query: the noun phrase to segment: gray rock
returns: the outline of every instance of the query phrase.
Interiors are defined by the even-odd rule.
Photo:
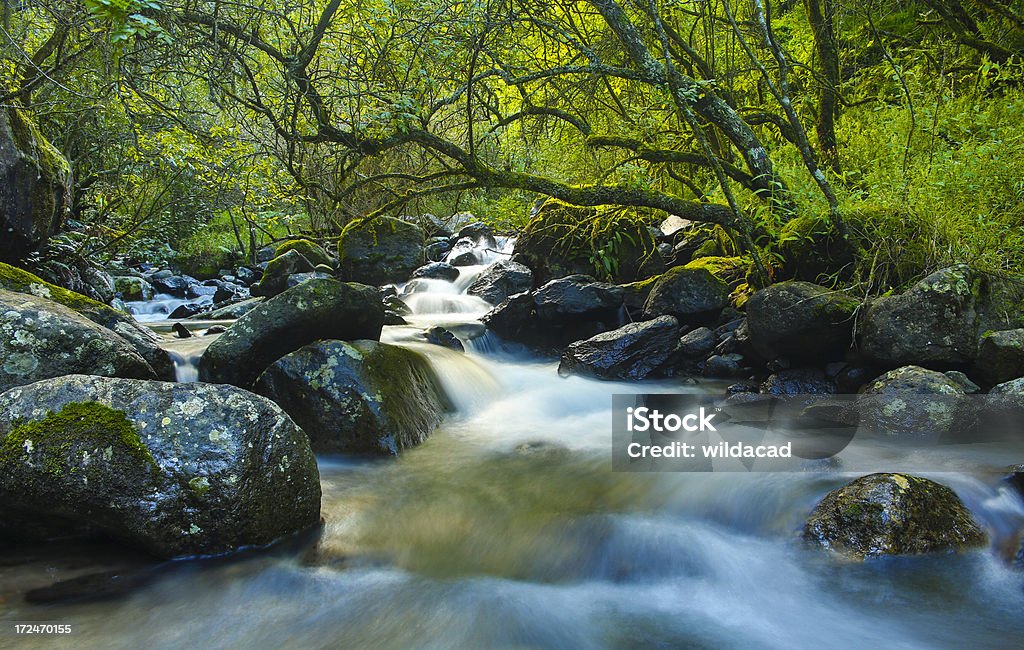
[[[113,278],[115,291],[121,294],[122,299],[128,301],[135,301],[148,300],[152,298],[154,292],[153,288],[149,282],[142,278],[134,276],[118,276]]]
[[[428,329],[423,333],[428,343],[451,349],[460,352],[464,352],[465,348],[463,343],[454,333],[449,330],[439,326],[435,326]]]
[[[679,333],[679,323],[673,316],[663,316],[649,321],[628,324],[615,330],[596,335],[586,340],[572,343],[562,355],[558,371],[563,376],[572,374],[588,376],[604,379],[639,380],[650,375],[666,364],[674,352]]]
[[[442,262],[431,262],[415,270],[412,274],[412,278],[438,279],[453,282],[459,277],[460,271],[452,265]]]
[[[172,276],[164,278],[151,278],[151,283],[154,289],[157,293],[169,295],[181,298],[199,297],[197,291],[198,280],[189,276],[181,275],[183,276]]]
[[[907,366],[886,373],[868,385],[857,399],[857,406],[861,416],[861,421],[870,431],[887,436],[935,437],[948,434],[961,428],[967,416],[966,410],[969,404],[965,398],[963,387],[940,372],[929,370],[916,366]]]
[[[819,363],[841,358],[851,345],[854,315],[860,304],[858,300],[842,292],[805,282],[791,281],[772,285],[754,294],[746,304],[751,345],[758,355],[769,361],[783,358],[796,362]]]
[[[344,283],[331,279],[314,279],[290,289],[254,307],[241,317],[204,352],[199,365],[200,381],[227,383],[246,388],[272,363],[283,356],[319,339],[379,339],[384,317],[384,310],[375,288],[353,283]]]
[[[682,336],[679,340],[677,349],[680,355],[688,359],[694,359],[703,358],[714,349],[718,342],[718,340],[713,331],[707,327],[700,327]]]
[[[361,339],[350,343],[342,341],[323,341],[311,344],[278,360],[263,373],[256,384],[256,391],[274,400],[307,432],[314,450],[326,453],[351,453],[381,455],[395,455],[422,442],[436,428],[449,404],[429,363],[420,354],[409,349]]]
[[[0,290],[0,393],[15,386],[68,374],[93,374],[97,375],[155,379],[157,375],[153,369],[135,350],[131,344],[113,331],[100,326],[71,309],[45,298],[31,295]]]
[[[502,260],[485,269],[467,289],[468,294],[477,296],[493,305],[498,305],[511,295],[531,290],[533,283],[533,275],[529,268],[524,265],[514,261]]]
[[[264,298],[251,298],[237,302],[209,311],[203,311],[187,317],[198,320],[230,320],[239,318],[263,302]]]
[[[878,556],[950,552],[983,545],[988,539],[956,494],[947,487],[930,480],[906,474],[871,474],[831,492],[818,504],[806,522],[803,537],[808,541],[859,559]]]
[[[743,360],[743,356],[737,353],[730,353],[721,355],[713,355],[706,360],[703,369],[703,376],[710,378],[727,379],[738,377],[742,375],[744,371],[742,364]]]
[[[417,226],[391,217],[378,217],[371,220],[362,219],[351,222],[343,231],[338,241],[338,255],[341,275],[345,280],[378,286],[389,283],[403,282],[409,279],[412,272],[424,263],[424,232]]]
[[[996,385],[1024,375],[1024,329],[985,332],[980,338],[977,353],[971,375],[985,386]]]
[[[614,285],[597,282],[590,276],[574,275],[548,282],[536,291],[533,296],[536,315],[542,322],[558,322],[573,318],[586,318],[603,315],[618,311],[622,304],[623,298],[621,290]]]
[[[799,368],[782,370],[772,374],[763,383],[761,389],[762,393],[780,396],[819,395],[836,393],[836,387],[834,383],[826,378],[824,373],[820,370],[815,368]]]
[[[673,315],[682,322],[690,323],[696,320],[714,320],[722,309],[727,306],[730,292],[728,285],[705,268],[687,268],[679,266],[666,271],[655,283],[644,307],[645,318],[653,318],[663,315]]]
[[[58,232],[72,203],[72,174],[67,161],[40,132],[20,108],[8,106],[0,110],[0,185],[0,261],[16,261],[45,244],[51,234]]]
[[[73,531],[99,533],[134,544],[163,557],[224,553],[244,546],[261,545],[318,523],[321,496],[318,470],[307,437],[282,410],[266,399],[232,387],[193,383],[183,384],[70,375],[14,389],[0,396],[0,457],[0,529],[9,538],[33,530],[44,535],[66,535]]]

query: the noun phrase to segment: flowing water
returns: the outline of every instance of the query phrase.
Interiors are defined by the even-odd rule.
[[[471,340],[466,355],[420,342],[424,325],[447,324],[455,331],[470,331],[478,313],[459,291],[479,269],[467,269],[457,283],[422,291],[454,302],[418,300],[409,327],[387,328],[383,339],[425,352],[458,409],[425,443],[395,460],[366,461],[337,457],[321,457],[324,529],[267,550],[225,560],[169,563],[160,567],[144,586],[111,600],[42,606],[25,604],[23,591],[119,562],[94,550],[33,549],[35,560],[0,564],[0,621],[41,620],[72,623],[77,634],[65,639],[17,640],[19,647],[181,648],[806,648],[1019,648],[1024,637],[1024,574],[1009,568],[1002,545],[1024,524],[1024,503],[992,474],[965,472],[925,474],[954,488],[983,525],[995,534],[992,547],[961,554],[851,562],[805,547],[798,539],[803,519],[826,492],[856,477],[841,473],[713,474],[627,474],[610,472],[610,405],[613,392],[706,391],[717,387],[664,381],[627,384],[558,377],[554,361],[538,359],[486,336]]]

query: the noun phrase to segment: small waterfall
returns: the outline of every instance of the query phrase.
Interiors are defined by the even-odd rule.
[[[183,323],[193,333],[192,337],[182,339],[176,337],[168,326],[157,326],[152,329],[161,334],[160,347],[166,351],[174,363],[176,380],[182,383],[198,382],[198,362],[209,345],[220,335],[216,334],[208,335],[204,332],[217,321],[184,321]]]
[[[213,305],[212,295],[203,295],[198,298],[180,298],[166,294],[157,294],[151,300],[141,301],[132,301],[126,303],[133,317],[139,322],[146,323],[165,321],[172,312],[180,306],[188,304]]]

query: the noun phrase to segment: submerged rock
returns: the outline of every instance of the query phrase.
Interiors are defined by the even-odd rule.
[[[874,556],[915,554],[957,551],[986,544],[986,536],[956,494],[949,488],[933,481],[911,475],[878,473],[863,477],[826,495],[810,515],[804,529],[804,538],[812,543],[861,559]]]
[[[586,340],[572,343],[562,355],[558,371],[562,375],[578,374],[606,379],[637,380],[645,378],[667,363],[675,350],[679,333],[679,323],[673,316],[664,316],[648,321],[628,324],[615,330],[599,334]]]
[[[270,401],[234,387],[194,383],[184,384],[71,375],[16,388],[0,397],[0,534],[17,540],[30,529],[46,536],[79,532],[96,533],[138,545],[162,557],[223,553],[245,546],[265,544],[319,522],[320,490],[318,470],[307,437],[283,411]]]
[[[346,280],[378,286],[408,280],[412,272],[424,263],[424,232],[416,225],[390,217],[378,217],[373,219],[358,219],[348,224],[341,234],[338,244],[338,255],[341,277]]]
[[[860,302],[847,294],[806,282],[790,281],[772,285],[754,294],[746,304],[751,345],[759,355],[769,361],[781,358],[796,362],[821,363],[842,358],[852,343],[854,316]]]
[[[0,392],[16,386],[68,374],[89,374],[146,379],[157,379],[155,371],[126,340],[70,309],[45,298],[0,289]]]
[[[449,404],[434,372],[427,360],[417,352],[396,346],[363,340],[349,343],[342,341],[323,341],[311,344],[278,360],[263,373],[256,384],[256,391],[278,403],[308,434],[314,450],[325,453],[344,453],[397,455],[403,450],[421,443],[438,425]]]
[[[226,383],[248,388],[262,371],[279,358],[319,339],[379,339],[384,319],[384,310],[376,288],[353,283],[344,283],[331,279],[314,279],[286,291],[254,307],[235,322],[204,352],[199,365],[200,381]]]

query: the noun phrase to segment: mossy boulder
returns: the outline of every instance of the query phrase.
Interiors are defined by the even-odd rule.
[[[115,333],[128,342],[156,373],[158,379],[173,380],[175,376],[173,363],[167,353],[157,345],[158,337],[150,330],[141,325],[128,315],[80,294],[47,282],[28,272],[13,266],[0,262],[0,289],[26,294],[55,302],[76,312],[90,321]]]
[[[868,431],[885,436],[933,438],[941,437],[966,428],[972,417],[969,409],[971,404],[965,397],[964,387],[943,373],[915,366],[907,366],[886,373],[866,386],[856,401],[862,424]]]
[[[125,377],[156,379],[156,373],[128,342],[110,330],[103,328],[70,309],[47,299],[31,295],[0,290],[0,391],[48,378],[75,373]]]
[[[984,332],[979,340],[978,350],[971,373],[972,377],[987,387],[1006,382],[1024,375],[1024,329],[1019,329]]]
[[[269,262],[264,270],[261,280],[251,288],[252,295],[262,297],[274,297],[289,288],[289,280],[292,276],[309,273],[315,269],[313,263],[297,250],[293,249],[283,253]]]
[[[870,360],[890,367],[910,364],[939,369],[968,369],[974,363],[981,335],[988,330],[1005,330],[1024,327],[1024,282],[1019,278],[1011,278],[981,272],[963,264],[936,271],[902,294],[880,298],[869,305],[858,325],[858,342],[862,354]]]
[[[307,432],[314,450],[323,453],[345,453],[375,455],[395,455],[422,442],[431,434],[450,405],[437,377],[426,358],[413,350],[368,340],[350,341],[322,341],[308,345],[278,360],[263,373],[256,383],[255,390],[276,402]]]
[[[596,335],[588,339],[571,344],[562,355],[558,370],[560,375],[580,375],[612,380],[641,380],[654,373],[668,363],[676,348],[680,332],[678,320],[671,316],[663,316],[652,320],[627,324],[614,330]]]
[[[850,267],[854,259],[854,247],[838,233],[833,223],[826,216],[804,215],[793,219],[786,223],[779,232],[778,242],[779,250],[784,260],[784,271],[787,277],[797,279],[815,281],[823,275],[832,275]]]
[[[370,219],[359,219],[348,224],[341,234],[338,243],[338,258],[341,276],[344,280],[378,286],[386,284],[403,282],[409,279],[413,271],[425,262],[424,248],[425,244],[423,232],[417,225],[389,217],[377,217]]]
[[[354,340],[359,339],[379,339],[384,319],[384,308],[374,287],[352,283],[343,283],[333,279],[312,279],[255,306],[237,320],[204,352],[199,365],[200,381],[231,384],[246,388],[250,387],[262,371],[279,358],[317,340],[326,339]]]
[[[307,437],[283,411],[270,401],[234,387],[192,383],[188,384],[70,375],[13,389],[0,396],[0,537],[18,541],[79,533],[97,534],[127,542],[162,557],[223,553],[247,546],[265,544],[319,522],[320,495],[319,473]]]
[[[553,199],[547,199],[517,238],[514,251],[518,259],[532,270],[536,284],[542,284],[554,279],[576,274],[602,274],[602,278],[619,283],[633,282],[659,273],[665,269],[649,224],[658,222],[654,212],[639,209],[577,206]]]
[[[841,359],[852,344],[854,316],[860,304],[858,300],[843,292],[802,281],[788,281],[772,285],[755,293],[746,303],[750,341],[755,351],[766,360],[785,359],[796,362],[821,363]]]
[[[728,306],[730,290],[728,284],[704,267],[692,268],[677,266],[664,273],[655,283],[644,306],[644,318],[651,319],[664,315],[671,315],[688,324],[714,320],[724,307]]]
[[[279,245],[276,250],[275,257],[280,257],[290,251],[294,250],[299,253],[315,267],[319,265],[325,265],[333,268],[335,265],[335,261],[325,249],[315,242],[308,239],[291,239]]]
[[[906,474],[879,473],[863,477],[827,494],[810,515],[804,529],[804,540],[858,559],[881,556],[952,552],[984,545],[987,541],[986,535],[954,492],[947,487],[930,480]]]
[[[45,244],[50,236],[58,231],[71,204],[72,177],[68,162],[41,133],[37,127],[21,109],[10,107],[0,109],[0,234],[0,261],[16,261]]]
[[[121,294],[121,298],[126,301],[137,301],[148,300],[152,298],[154,293],[153,287],[148,281],[143,278],[135,276],[117,276],[113,278],[114,288],[116,292]]]

